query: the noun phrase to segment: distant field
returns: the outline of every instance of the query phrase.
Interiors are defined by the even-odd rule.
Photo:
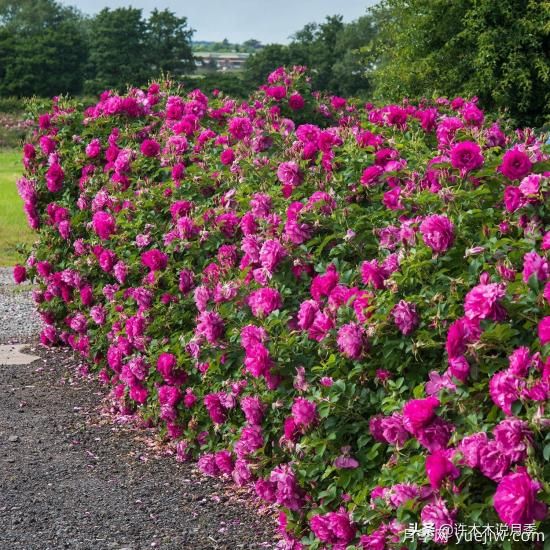
[[[17,192],[15,182],[22,172],[20,152],[16,150],[6,150],[0,149],[0,266],[8,266],[24,260],[18,254],[15,247],[17,243],[29,243],[33,241],[33,234],[27,224],[26,218],[22,208],[22,202]]]

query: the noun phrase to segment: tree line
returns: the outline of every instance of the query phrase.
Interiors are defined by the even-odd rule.
[[[287,45],[271,44],[259,49],[257,40],[242,46],[254,52],[247,61],[244,73],[239,75],[216,74],[207,76],[201,85],[208,89],[219,87],[233,94],[245,96],[250,88],[263,84],[268,73],[282,65],[306,65],[310,70],[314,89],[336,94],[385,101],[401,101],[404,96],[414,100],[439,96],[477,96],[484,110],[504,113],[518,124],[539,126],[550,119],[550,2],[538,0],[383,0],[356,20],[346,23],[340,15],[329,16],[320,24],[310,23],[292,35]],[[62,6],[54,0],[0,0],[0,96],[50,96],[61,92],[93,94],[108,88],[124,89],[127,84],[142,85],[164,73],[185,81],[195,68],[191,41],[194,32],[185,17],[179,17],[168,10],[154,10],[146,19],[138,8],[104,9],[93,17],[85,16],[73,8]]]
[[[93,17],[87,17],[74,8],[63,6],[54,0],[0,0],[0,96],[37,96],[48,97],[61,93],[78,94],[94,94],[108,88],[125,88],[128,84],[141,85],[163,73],[169,73],[177,78],[194,70],[191,40],[194,31],[188,27],[187,17],[179,17],[169,10],[153,10],[145,20],[141,10],[130,7],[114,9],[105,8]]]

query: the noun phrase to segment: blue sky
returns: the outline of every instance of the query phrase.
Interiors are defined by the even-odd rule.
[[[197,0],[61,0],[62,4],[75,6],[84,13],[93,14],[105,7],[113,8],[130,6],[143,9],[145,15],[154,8],[162,9],[167,8],[181,16],[187,16],[191,27],[197,30],[193,39],[221,41],[226,38],[231,42],[242,42],[253,37],[264,43],[287,43],[289,36],[309,22],[322,22],[327,15],[341,14],[347,22],[365,14],[368,6],[375,4],[376,0]]]

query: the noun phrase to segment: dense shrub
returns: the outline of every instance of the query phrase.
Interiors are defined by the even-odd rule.
[[[83,111],[68,103],[57,103],[39,119],[39,130],[24,150],[26,176],[18,183],[30,224],[39,232],[39,242],[15,273],[18,282],[30,277],[40,284],[34,296],[46,325],[41,337],[44,344],[67,344],[85,356],[102,381],[111,385],[113,406],[122,414],[138,413],[158,427],[181,461],[198,455],[200,469],[208,475],[231,476],[238,485],[254,484],[258,496],[281,507],[280,525],[288,548],[356,545],[368,549],[403,547],[399,540],[409,523],[442,524],[539,524],[547,515],[550,444],[548,410],[550,363],[549,171],[548,154],[529,129],[505,134],[497,124],[487,124],[474,101],[440,99],[437,104],[373,106],[308,93],[306,77],[297,69],[290,74],[277,69],[266,86],[245,103],[151,85],[147,91],[132,90],[123,98],[105,92],[98,104]],[[446,526],[431,544],[443,545]]]

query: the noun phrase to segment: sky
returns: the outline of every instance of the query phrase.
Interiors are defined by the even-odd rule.
[[[61,0],[62,4],[75,6],[83,12],[92,15],[106,7],[113,8],[130,6],[143,9],[145,15],[155,8],[160,10],[167,8],[180,16],[187,16],[190,27],[196,30],[193,39],[198,40],[220,41],[226,38],[233,43],[241,43],[253,37],[265,44],[272,43],[287,43],[289,36],[309,22],[322,22],[327,15],[341,14],[347,22],[365,14],[367,7],[375,4],[377,0],[197,0]]]

